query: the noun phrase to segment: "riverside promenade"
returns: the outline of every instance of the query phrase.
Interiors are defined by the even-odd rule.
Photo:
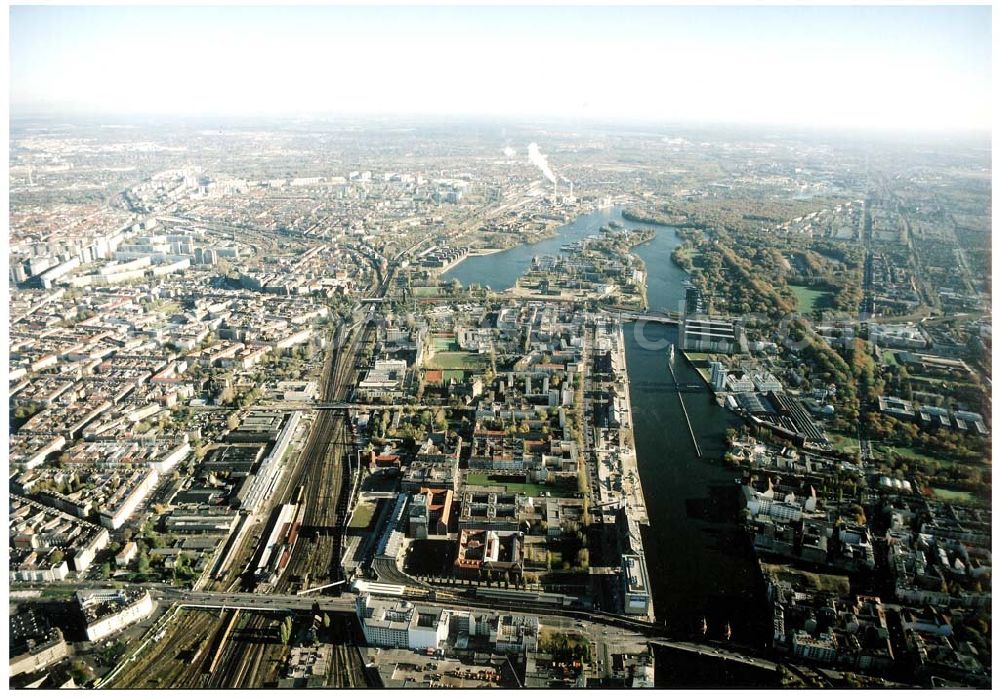
[[[623,447],[620,454],[621,465],[623,474],[622,481],[626,504],[630,518],[643,525],[649,525],[649,520],[636,457],[629,379],[626,361],[623,327],[622,323],[616,323],[616,336],[613,351],[613,364],[616,375],[616,381],[622,386],[623,396],[621,404],[621,427]]]

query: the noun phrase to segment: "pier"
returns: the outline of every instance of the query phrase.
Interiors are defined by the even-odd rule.
[[[673,366],[672,360],[668,357],[667,365],[677,393],[678,400],[679,400],[694,448],[699,458],[702,458],[702,452],[694,432],[691,420],[684,401],[682,386],[677,381],[676,375]]]

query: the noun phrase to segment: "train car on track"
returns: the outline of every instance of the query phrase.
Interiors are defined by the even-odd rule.
[[[543,604],[566,608],[584,608],[583,602],[577,597],[569,595],[553,593],[498,589],[478,587],[475,591],[475,597],[487,600],[493,600],[513,604],[520,603]]]
[[[291,502],[282,505],[265,545],[264,550],[255,572],[255,578],[259,584],[274,585],[287,566],[291,556],[291,552],[297,541],[305,513],[304,496],[304,486],[299,486]]]

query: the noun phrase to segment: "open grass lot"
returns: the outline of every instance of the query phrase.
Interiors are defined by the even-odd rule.
[[[978,502],[977,496],[971,492],[934,488],[930,488],[935,497],[945,502],[956,504],[973,504]]]
[[[961,459],[940,458],[935,455],[927,453],[917,448],[889,445],[875,447],[876,449],[888,453],[894,453],[913,460],[934,463],[941,467],[946,467],[957,462],[966,462]]]
[[[702,376],[708,384],[711,380],[711,374],[710,363],[713,361],[719,361],[725,364],[726,356],[717,354],[701,352],[683,351],[682,354],[688,361]]]
[[[181,305],[175,301],[159,300],[152,304],[151,305],[151,311],[156,312],[160,312],[168,316],[177,313],[181,311]]]
[[[680,353],[690,362],[692,366],[698,369],[703,368],[709,368],[710,362],[715,361],[726,363],[728,357],[723,354],[687,351]]]
[[[512,482],[496,479],[487,473],[479,472],[471,472],[466,477],[466,485],[493,487],[504,487],[508,493],[518,493],[530,496],[540,496],[547,492],[554,496],[569,496],[575,494],[576,490],[559,484]]]
[[[932,389],[938,388],[947,383],[956,382],[941,378],[928,376],[910,374],[910,380],[916,389],[920,389],[924,387],[928,387]]]
[[[860,449],[858,439],[855,437],[836,432],[828,431],[827,435],[831,443],[835,449],[849,453],[858,453]]]
[[[709,353],[701,352],[685,351],[683,353],[687,358],[691,364],[697,368],[702,367],[707,367],[709,362],[714,355]]]
[[[565,630],[555,627],[543,626],[539,632],[539,645],[549,647],[555,643],[555,646],[561,647],[564,640],[567,647],[571,649],[577,647],[586,647],[590,644],[585,637],[572,630]]]
[[[375,505],[369,504],[363,504],[357,506],[354,511],[353,515],[348,526],[349,528],[358,529],[366,529],[371,525],[376,509]]]
[[[824,574],[800,570],[790,565],[766,563],[762,562],[761,566],[767,574],[775,574],[779,579],[790,581],[798,588],[809,588],[819,591],[834,591],[841,594],[846,594],[850,592],[850,578],[845,575]]]
[[[433,337],[431,341],[435,352],[455,352],[459,351],[459,346],[453,337]]]
[[[479,369],[484,368],[488,365],[489,361],[488,357],[478,354],[474,354],[466,352],[442,352],[434,355],[427,365],[431,368],[442,369]]]
[[[413,286],[411,289],[414,295],[419,298],[435,297],[436,296],[442,295],[442,289],[437,286]]]
[[[789,287],[792,291],[796,300],[798,311],[804,313],[810,313],[832,307],[832,302],[833,298],[832,294],[828,289],[820,287],[811,287],[791,285]]]
[[[920,390],[925,388],[929,390],[976,390],[977,386],[970,381],[955,379],[948,379],[924,376],[915,376],[911,374],[910,379],[911,383],[915,389]]]

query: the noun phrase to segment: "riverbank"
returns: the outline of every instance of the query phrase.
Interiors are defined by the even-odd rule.
[[[630,383],[626,359],[623,324],[617,324],[617,340],[613,353],[612,364],[617,375],[620,371],[623,394],[621,405],[621,419],[622,427],[625,432],[625,446],[622,451],[621,458],[623,474],[623,482],[631,485],[626,492],[626,505],[629,509],[629,515],[639,524],[650,525],[642,483],[638,468],[638,461],[635,449],[635,436],[633,430]]]
[[[434,267],[433,272],[439,275],[443,275],[463,262],[471,256],[471,252],[466,254],[451,261],[441,267],[435,268]]]
[[[687,429],[674,384],[665,365],[667,344],[679,342],[677,327],[655,323],[626,323],[614,334],[625,355],[619,364],[629,382],[616,389],[629,407],[628,419],[634,460],[604,468],[607,475],[625,468],[636,475],[642,499],[633,503],[635,512],[650,525],[634,525],[638,546],[643,548],[655,615],[677,633],[688,633],[704,615],[713,631],[731,624],[734,642],[766,637],[767,617],[756,618],[766,607],[757,600],[759,573],[744,533],[737,524],[740,504],[732,473],[722,464],[726,430],[741,423],[740,419],[717,404],[708,392],[685,394],[685,404],[703,456],[699,459]],[[557,255],[563,245],[584,239],[612,221],[624,222],[619,209],[604,209],[583,216],[560,228],[557,236],[536,245],[518,247],[480,259],[470,258],[447,275],[464,283],[475,283],[496,289],[512,287],[536,256]],[[632,249],[646,264],[648,306],[655,311],[683,309],[687,273],[671,260],[671,252],[684,241],[673,228],[654,226],[656,236]],[[675,364],[679,384],[701,383],[703,376],[686,360]]]
[[[485,257],[505,252],[519,246],[519,244],[506,248],[488,248],[470,249],[463,255],[453,260],[447,264],[434,270],[439,276],[445,274],[470,258],[481,257]]]
[[[438,277],[445,282],[456,280],[465,286],[474,284],[496,290],[513,288],[518,278],[529,268],[533,258],[558,255],[562,245],[577,241],[597,232],[601,226],[620,219],[616,209],[592,211],[581,215],[567,223],[560,225],[555,222],[547,225],[544,232],[520,240],[514,246],[494,252],[495,247],[480,249],[491,250],[490,254],[468,255],[462,262]]]
[[[699,357],[706,357],[704,358],[692,358],[691,354],[694,353],[681,350],[680,353],[688,364],[695,370],[702,381],[707,387],[711,388],[711,375],[709,370],[699,365],[700,362],[707,360],[712,360],[710,354],[699,354]]]
[[[650,244],[657,238],[657,230],[650,228],[638,229],[632,232],[645,232],[649,233],[648,237],[644,237],[628,245],[628,254],[634,258],[633,262],[640,271],[642,275],[641,284],[641,309],[646,311],[649,307],[648,281],[649,277],[645,261],[635,250],[641,246]]]
[[[653,213],[633,210],[625,207],[622,212],[622,218],[628,221],[674,228],[677,229],[689,228],[698,229],[705,229],[704,224],[689,221],[686,216],[675,219]]]
[[[615,606],[628,615],[655,621],[654,597],[641,527],[650,524],[635,451],[630,389],[625,353],[625,340],[622,325],[606,315],[599,315],[593,334],[592,350],[584,351],[593,358],[587,361],[588,366],[599,357],[609,356],[611,364],[598,375],[586,378],[585,394],[596,396],[585,411],[590,416],[584,439],[589,472],[596,478],[589,489],[596,500],[598,522],[609,527],[615,537],[620,537],[610,548],[613,557],[608,572],[613,575],[611,588]],[[622,596],[617,573],[612,570],[620,564],[630,566],[628,592]],[[626,529],[621,528],[621,508],[625,511]],[[616,557],[621,552],[629,556]]]
[[[659,215],[648,212],[638,211],[628,208],[623,208],[621,215],[622,219],[632,222],[673,227],[677,227],[685,221],[675,221]]]

